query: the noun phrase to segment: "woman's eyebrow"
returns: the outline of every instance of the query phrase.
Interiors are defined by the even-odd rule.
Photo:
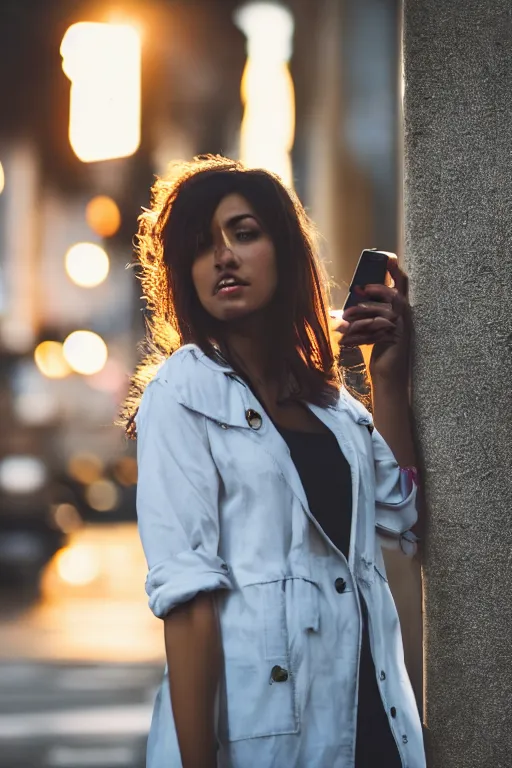
[[[246,213],[238,214],[229,218],[225,223],[225,228],[233,228],[241,221],[247,218],[251,218],[257,222],[256,216],[248,212]]]

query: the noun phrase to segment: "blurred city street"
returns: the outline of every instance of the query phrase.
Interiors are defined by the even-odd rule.
[[[0,229],[0,762],[0,768],[145,767],[145,744],[155,693],[165,667],[162,623],[150,614],[144,589],[146,566],[136,529],[136,446],[116,424],[139,354],[151,308],[141,300],[140,274],[134,268],[134,237],[155,176],[166,176],[170,163],[202,154],[222,154],[277,173],[299,196],[318,226],[321,255],[331,282],[333,309],[342,305],[360,251],[371,246],[397,252],[400,242],[400,86],[399,69],[401,3],[397,0],[343,3],[339,0],[147,0],[142,4],[131,0],[2,0],[0,7]],[[405,651],[417,682],[421,680],[418,580],[396,569],[395,582],[416,588],[413,612],[408,588],[397,592],[412,629],[405,636]]]
[[[143,768],[146,737],[156,688],[163,673],[163,634],[160,622],[153,618],[147,606],[144,592],[145,564],[134,524],[127,523],[84,528],[71,537],[67,548],[53,558],[43,575],[41,602],[31,606],[4,605],[0,633],[0,767],[5,768],[76,768],[86,766]],[[65,569],[65,552],[81,552],[81,570],[68,574]]]

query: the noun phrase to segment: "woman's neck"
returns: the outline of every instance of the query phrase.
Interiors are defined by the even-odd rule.
[[[254,387],[267,389],[278,383],[280,374],[279,369],[279,362],[276,355],[272,325],[267,318],[254,318],[250,321],[231,327],[225,337],[225,342],[229,357],[234,366],[247,376]]]

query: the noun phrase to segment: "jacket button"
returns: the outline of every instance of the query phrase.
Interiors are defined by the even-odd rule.
[[[346,581],[342,578],[340,577],[336,579],[334,584],[335,588],[338,593],[342,593],[345,591],[346,587]]]
[[[381,671],[380,674],[380,680],[383,681],[386,679],[386,675],[384,671]]]
[[[262,418],[260,414],[256,411],[252,409],[248,409],[246,412],[246,419],[250,427],[255,430],[259,430],[262,425]]]
[[[391,717],[395,718],[397,713],[396,709],[395,707],[391,707],[390,710]]]
[[[408,743],[408,739],[407,735],[403,734],[405,735],[402,735],[402,740],[403,744],[407,744]]]
[[[279,683],[288,681],[288,671],[280,666],[278,664],[272,668],[271,673],[271,681]]]

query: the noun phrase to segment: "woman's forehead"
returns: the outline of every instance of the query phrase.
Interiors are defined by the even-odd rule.
[[[212,218],[212,225],[223,228],[227,227],[233,219],[239,219],[244,215],[256,217],[255,211],[247,199],[238,193],[232,193],[225,196],[219,203]]]

